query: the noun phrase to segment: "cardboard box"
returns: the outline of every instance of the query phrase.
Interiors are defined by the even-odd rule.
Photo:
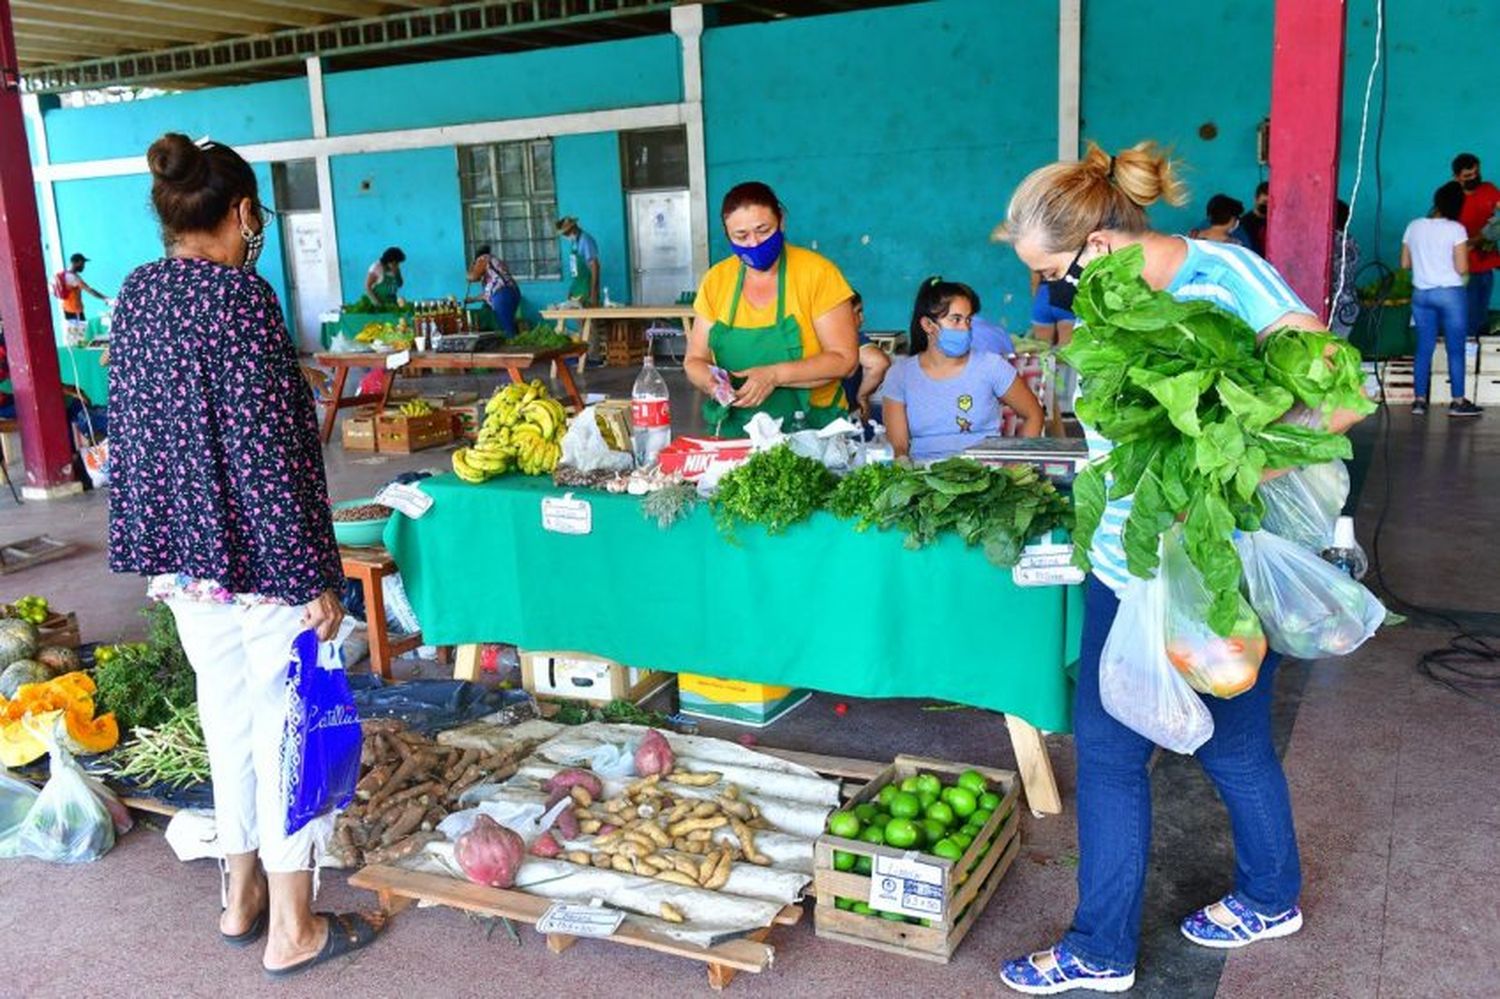
[[[411,453],[451,443],[454,437],[452,416],[445,409],[419,416],[406,415],[395,409],[387,409],[375,417],[375,430],[378,450],[387,453]]]
[[[771,724],[806,701],[811,695],[810,690],[743,681],[719,679],[696,674],[680,673],[678,677],[680,711],[685,714],[756,727],[763,727]]]
[[[378,450],[378,445],[375,426],[375,411],[373,407],[363,407],[355,410],[344,419],[342,426],[342,444],[345,450],[354,451],[374,452]]]
[[[568,651],[520,651],[523,689],[537,696],[589,701],[601,704],[620,699],[641,702],[671,681],[672,674],[663,671],[630,667],[612,660],[580,652]]]
[[[658,455],[661,472],[668,474],[681,474],[685,479],[692,480],[702,475],[714,461],[743,462],[751,453],[751,442],[747,439],[731,439],[681,436],[674,439]]]

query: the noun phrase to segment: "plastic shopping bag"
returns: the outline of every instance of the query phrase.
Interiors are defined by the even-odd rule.
[[[1342,460],[1335,459],[1325,463],[1295,469],[1262,483],[1258,490],[1266,509],[1262,522],[1262,528],[1319,553],[1333,543],[1335,526],[1349,495],[1350,481],[1346,465]]]
[[[1207,622],[1213,598],[1199,569],[1193,564],[1181,542],[1179,528],[1164,534],[1162,568],[1167,594],[1165,646],[1167,658],[1195,691],[1222,698],[1231,698],[1253,687],[1267,650],[1267,639],[1250,604],[1239,596],[1239,612],[1228,636],[1219,636]]]
[[[1133,578],[1127,586],[1101,656],[1099,681],[1102,705],[1112,717],[1161,747],[1184,754],[1191,754],[1213,735],[1213,719],[1202,699],[1192,690],[1166,657],[1164,638],[1167,599],[1165,582],[1161,574],[1150,580]]]
[[[50,757],[50,776],[21,822],[16,841],[17,855],[61,863],[87,862],[99,858],[114,845],[116,836],[114,822],[105,806],[90,788],[84,774],[68,751],[60,745],[49,724],[38,723],[32,730],[47,746]]]
[[[1364,586],[1302,546],[1267,531],[1257,531],[1236,539],[1244,571],[1244,587],[1250,603],[1260,618],[1273,650],[1299,658],[1308,659],[1349,654],[1370,638],[1386,619],[1386,607]]]
[[[346,807],[352,799],[359,772],[362,732],[354,699],[343,670],[339,643],[320,643],[311,628],[300,633],[292,642],[286,685],[286,710],[281,748],[281,799],[285,809],[285,831],[290,836],[315,818],[331,810]]]
[[[605,471],[628,472],[634,468],[634,457],[631,451],[616,451],[611,448],[598,423],[599,417],[597,407],[590,406],[584,409],[570,425],[562,441],[560,464],[581,471]]]
[[[25,818],[40,793],[29,784],[14,777],[7,771],[0,767],[0,859],[19,856],[19,833]]]

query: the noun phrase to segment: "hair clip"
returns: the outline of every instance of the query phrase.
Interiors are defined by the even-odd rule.
[[[201,149],[207,150],[216,143],[208,136],[206,135],[195,140],[194,144]]]
[[[929,278],[927,283],[929,287],[934,287],[940,284],[943,280],[941,276],[933,276]]]
[[[1107,180],[1113,182],[1115,179],[1115,174],[1116,156],[1110,155],[1107,173]]]

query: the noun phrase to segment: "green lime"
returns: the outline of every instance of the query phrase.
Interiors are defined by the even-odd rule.
[[[987,782],[983,775],[972,769],[966,771],[960,775],[957,781],[957,785],[973,792],[976,796],[983,794],[987,791]]]
[[[966,835],[972,840],[977,839],[982,832],[982,827],[971,822],[964,825],[959,831]]]
[[[980,795],[978,801],[979,807],[993,811],[999,807],[1001,800],[1000,796],[992,792],[985,792]]]
[[[952,860],[959,860],[963,854],[963,849],[952,838],[945,838],[934,844],[931,852],[939,857]]]
[[[949,805],[957,818],[966,818],[974,813],[977,808],[977,799],[973,792],[966,788],[960,787],[952,787],[945,790],[942,796],[943,801]]]
[[[904,779],[900,785],[900,790],[915,793],[924,789],[919,776],[913,776]]]
[[[873,915],[874,911],[867,902],[860,901],[856,901],[850,910],[857,914],[864,915]]]
[[[836,908],[844,911],[852,910],[855,904],[855,900],[847,897],[837,897],[835,901]]]
[[[953,809],[945,802],[937,801],[928,806],[925,810],[925,817],[941,824],[946,827],[953,824],[955,817]]]
[[[925,773],[917,775],[915,779],[918,783],[918,791],[927,791],[936,794],[940,794],[942,789],[942,782],[934,775]]]
[[[868,823],[872,817],[878,813],[878,808],[873,804],[866,802],[855,807],[854,813],[859,820],[861,824]]]
[[[891,817],[889,814],[878,812],[870,818],[868,825],[883,828],[890,821]]]
[[[945,837],[947,833],[947,827],[942,823],[929,818],[923,818],[922,823],[926,842],[930,845]]]
[[[917,796],[923,811],[934,802],[940,800],[940,795],[930,792],[919,792]]]
[[[889,806],[891,800],[901,789],[893,784],[888,784],[881,788],[877,794],[876,800],[881,808],[885,808]]]
[[[879,913],[880,917],[886,920],[896,922],[905,922],[907,917],[899,913],[883,911]]]
[[[949,839],[961,847],[966,850],[973,841],[973,836],[965,832],[962,831],[950,834]]]
[[[908,819],[915,817],[920,813],[922,806],[917,796],[909,792],[898,792],[891,800],[887,806],[892,817]]]
[[[917,826],[910,818],[892,818],[884,829],[884,840],[886,844],[901,849],[906,849],[916,845],[921,835]]]
[[[969,817],[969,823],[981,827],[985,825],[992,817],[993,813],[990,809],[980,808],[974,811]]]
[[[862,831],[859,838],[864,842],[879,845],[883,845],[885,841],[883,830],[880,825],[871,824]]]
[[[854,872],[859,875],[870,876],[874,865],[870,856],[861,854],[856,856]]]
[[[860,831],[861,821],[857,815],[848,811],[836,811],[829,818],[827,825],[828,832],[835,836],[846,838],[856,837]]]
[[[856,855],[845,851],[834,851],[833,858],[833,863],[836,870],[845,872],[853,870],[856,860]]]

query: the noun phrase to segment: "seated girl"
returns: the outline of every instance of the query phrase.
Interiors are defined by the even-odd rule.
[[[1035,437],[1041,434],[1045,416],[1038,400],[1004,356],[972,349],[972,321],[978,297],[969,286],[933,277],[923,282],[917,294],[910,329],[911,355],[896,361],[884,385],[884,415],[888,436],[898,458],[907,457],[915,461],[931,461],[949,457],[999,433],[1002,403],[1010,407],[1023,421],[1020,436]]]

